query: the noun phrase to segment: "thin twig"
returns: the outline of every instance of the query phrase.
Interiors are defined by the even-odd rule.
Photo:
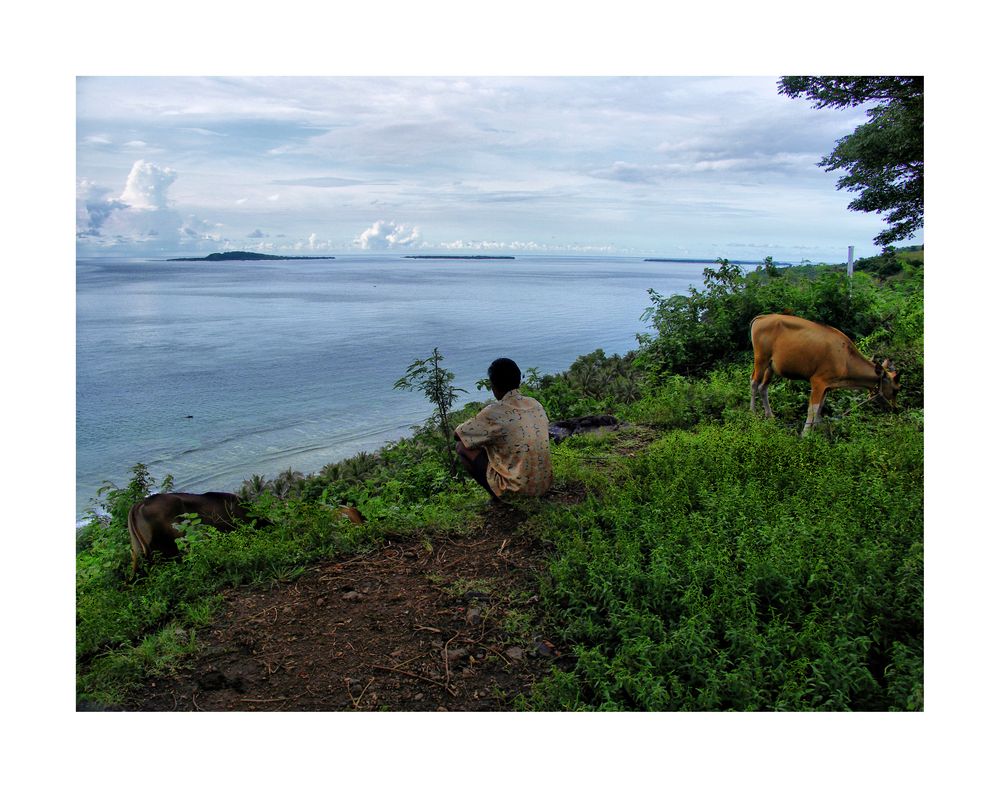
[[[458,692],[448,685],[421,675],[389,666],[373,665],[372,668],[395,672],[410,676],[430,683],[445,689],[453,696],[457,696]]]
[[[418,655],[402,662],[398,663],[395,667],[398,668],[403,665],[405,665],[415,660],[420,658],[422,655]]]
[[[510,660],[503,654],[494,648],[480,641],[474,641],[470,640],[466,641],[482,647],[492,652],[501,658],[508,665],[512,664],[511,660]]]
[[[273,605],[263,610],[258,613],[248,617],[243,621],[253,621],[253,620],[263,616],[272,610],[276,610],[277,605]]]
[[[448,652],[449,647],[451,643],[458,635],[456,634],[451,637],[444,646],[443,653],[443,657],[445,666],[446,684],[450,684],[450,674]]]
[[[374,680],[373,676],[362,690],[358,698],[354,698],[350,688],[352,682],[350,678],[346,678],[344,679],[347,692],[352,702],[353,706],[356,710],[365,692]]]

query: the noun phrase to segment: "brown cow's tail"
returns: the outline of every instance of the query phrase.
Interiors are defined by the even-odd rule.
[[[130,573],[134,576],[137,568],[140,554],[144,560],[149,554],[149,544],[143,540],[141,533],[136,523],[136,518],[137,510],[142,506],[142,502],[134,504],[130,509],[127,520],[127,525],[131,548],[132,564]]]

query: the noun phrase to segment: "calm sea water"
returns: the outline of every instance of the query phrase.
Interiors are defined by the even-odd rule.
[[[652,263],[633,258],[530,257],[511,260],[409,260],[398,257],[346,257],[329,260],[272,262],[169,262],[139,259],[81,259],[77,261],[77,503],[79,517],[105,479],[124,484],[134,463],[145,462],[157,480],[173,473],[177,490],[235,490],[255,472],[271,478],[289,467],[306,473],[402,436],[431,414],[431,406],[420,394],[392,388],[414,359],[426,357],[438,346],[459,387],[469,390],[459,404],[489,397],[474,386],[494,357],[512,356],[523,370],[537,366],[543,374],[564,370],[580,355],[602,347],[608,355],[634,349],[650,287],[666,295],[701,283],[703,264]]]

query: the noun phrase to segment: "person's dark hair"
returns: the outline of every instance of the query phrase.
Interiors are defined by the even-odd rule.
[[[491,383],[495,389],[506,392],[518,388],[521,381],[521,373],[519,368],[515,362],[508,358],[498,358],[492,362],[488,370],[488,375]]]

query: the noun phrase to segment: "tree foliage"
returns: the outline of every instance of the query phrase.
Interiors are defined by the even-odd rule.
[[[466,390],[452,386],[455,375],[442,366],[443,356],[435,347],[431,356],[425,359],[417,359],[407,368],[407,373],[394,384],[394,388],[421,391],[429,401],[435,405],[436,412],[433,419],[442,433],[445,452],[449,452],[453,440],[448,415],[457,400],[459,392],[464,394]],[[454,474],[454,458],[451,458],[451,467]]]
[[[779,92],[793,98],[805,96],[812,100],[816,108],[843,108],[874,104],[867,111],[869,121],[838,141],[833,151],[818,163],[828,171],[842,170],[847,173],[838,179],[837,188],[860,194],[848,205],[851,210],[879,213],[890,225],[873,239],[877,244],[883,246],[912,237],[923,225],[924,214],[923,197],[924,188],[923,109],[924,80],[922,76],[836,77],[786,76],[779,81]]]

